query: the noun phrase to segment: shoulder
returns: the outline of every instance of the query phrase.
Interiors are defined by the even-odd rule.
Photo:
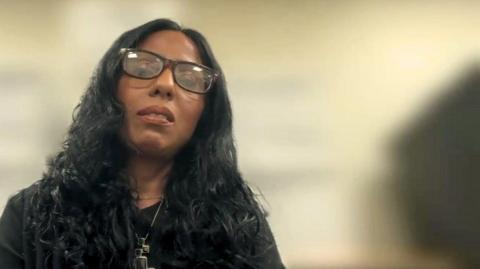
[[[32,198],[39,185],[33,183],[30,187],[25,188],[14,194],[9,198],[0,218],[0,262],[2,268],[23,268],[25,258],[24,239],[26,238],[24,232],[24,220],[28,213],[26,210],[28,210],[27,201]]]
[[[24,228],[25,220],[27,217],[32,215],[31,206],[34,202],[32,200],[38,188],[38,181],[30,186],[21,190],[14,194],[9,198],[0,218],[0,241],[4,241],[5,238],[9,238],[14,235],[18,235],[18,232]]]
[[[259,268],[278,269],[283,269],[285,268],[281,259],[274,236],[271,229],[266,217],[261,219],[259,233],[257,237],[256,244],[256,254],[260,265]]]
[[[10,196],[4,209],[4,214],[7,213],[15,213],[19,214],[23,212],[25,208],[33,198],[38,189],[39,185],[39,180],[31,185],[23,189],[22,189]]]

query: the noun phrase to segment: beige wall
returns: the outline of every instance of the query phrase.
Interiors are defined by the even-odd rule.
[[[57,150],[71,118],[71,112],[79,98],[97,61],[115,38],[125,30],[157,17],[172,18],[205,34],[226,74],[234,110],[236,135],[241,167],[246,179],[263,191],[271,213],[270,222],[286,265],[319,264],[353,264],[365,261],[394,264],[410,260],[393,254],[408,247],[409,239],[389,193],[389,163],[386,147],[390,138],[420,111],[439,91],[442,85],[480,54],[480,3],[473,1],[183,1],[112,1],[0,1],[0,126],[0,204],[2,208],[9,195],[39,178],[45,166],[45,158]],[[385,253],[383,260],[374,255],[379,250]]]

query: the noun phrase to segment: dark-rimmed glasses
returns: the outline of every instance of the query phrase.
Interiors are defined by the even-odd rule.
[[[188,91],[200,94],[204,94],[210,90],[219,74],[212,69],[203,65],[186,61],[168,59],[162,56],[150,51],[139,49],[123,48],[119,51],[123,55],[122,62],[123,71],[130,76],[140,79],[148,80],[159,76],[162,72],[162,71],[171,66],[174,80],[177,85]]]

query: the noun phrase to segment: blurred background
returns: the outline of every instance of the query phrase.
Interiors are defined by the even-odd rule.
[[[245,178],[263,193],[265,206],[270,212],[269,221],[283,260],[288,268],[479,268],[480,236],[479,183],[480,137],[477,116],[480,111],[480,74],[477,64],[480,53],[480,2],[474,1],[215,1],[158,0],[154,1],[0,1],[0,211],[13,193],[39,179],[45,168],[46,158],[58,150],[71,120],[72,110],[78,102],[98,61],[113,41],[123,32],[155,18],[166,17],[198,30],[207,37],[226,75],[234,112],[234,125],[241,169]]]

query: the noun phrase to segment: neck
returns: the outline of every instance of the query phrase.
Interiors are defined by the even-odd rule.
[[[160,196],[163,196],[168,176],[173,165],[173,160],[166,161],[164,160],[152,159],[145,156],[134,155],[129,160],[127,166],[127,173],[130,178],[130,185],[133,192],[134,190],[140,199],[137,199],[137,207],[142,208],[147,207],[156,203],[161,200]],[[150,197],[158,197],[158,199],[151,199],[143,200],[140,198],[147,198]]]

